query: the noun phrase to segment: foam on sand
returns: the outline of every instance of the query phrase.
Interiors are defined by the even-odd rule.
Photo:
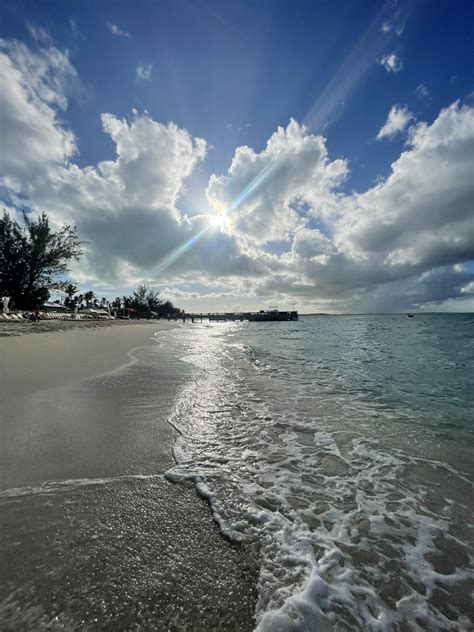
[[[207,332],[197,330],[179,338],[185,362],[203,370],[196,373],[196,381],[187,385],[170,421],[182,433],[173,451],[178,464],[165,474],[172,481],[192,480],[211,505],[214,518],[227,537],[254,545],[260,555],[259,596],[257,607],[257,629],[262,632],[342,629],[384,631],[408,624],[413,629],[465,631],[469,625],[467,599],[474,577],[469,560],[469,508],[473,503],[470,474],[443,461],[421,455],[409,445],[417,446],[420,436],[411,411],[388,408],[374,410],[373,403],[356,394],[353,384],[348,384],[349,398],[334,383],[330,368],[323,368],[325,397],[315,397],[300,374],[293,375],[283,363],[273,364],[268,357],[257,358],[250,346],[226,342],[238,325]],[[428,432],[423,428],[423,441],[430,441]],[[293,350],[298,340],[291,340]]]

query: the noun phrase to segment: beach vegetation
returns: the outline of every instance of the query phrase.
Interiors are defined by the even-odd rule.
[[[90,290],[86,292],[85,292],[83,297],[87,305],[89,305],[93,304],[96,297],[94,291]]]
[[[52,287],[53,288],[60,291],[64,296],[64,306],[68,308],[73,308],[76,304],[78,297],[73,297],[79,290],[78,286],[76,286],[70,279],[65,281],[60,281],[54,284]]]
[[[135,318],[148,318],[177,317],[182,315],[182,310],[174,305],[171,301],[161,299],[159,291],[151,289],[145,284],[141,284],[130,296],[117,297],[112,301],[111,306],[117,311]]]
[[[10,296],[17,308],[31,308],[48,300],[50,290],[57,286],[57,278],[68,270],[68,263],[81,257],[85,242],[79,240],[76,227],[65,225],[55,232],[51,227],[47,216],[44,212],[34,220],[25,212],[21,223],[5,211],[0,219],[0,291],[2,295]]]

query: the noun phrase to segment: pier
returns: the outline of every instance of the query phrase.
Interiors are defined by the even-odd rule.
[[[298,311],[261,310],[257,312],[220,312],[198,313],[186,313],[181,316],[183,322],[189,320],[192,322],[203,322],[203,320],[219,322],[236,321],[264,322],[277,321],[298,321]]]

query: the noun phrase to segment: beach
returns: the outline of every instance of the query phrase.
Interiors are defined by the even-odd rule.
[[[472,629],[474,576],[473,569],[473,396],[474,320],[471,314],[419,314],[410,319],[404,314],[302,316],[298,322],[203,324],[170,333],[170,344],[195,373],[196,379],[188,382],[170,421],[181,431],[175,447],[177,462],[166,475],[171,481],[193,481],[209,501],[222,532],[235,541],[259,543],[258,599],[256,614],[257,632],[296,632],[339,630],[383,632],[433,630],[463,632]]]
[[[208,504],[199,496],[191,483],[173,484],[163,474],[174,465],[172,450],[178,435],[168,421],[181,391],[191,377],[191,368],[167,349],[167,337],[177,324],[157,321],[115,322],[100,323],[3,323],[0,341],[2,409],[0,415],[1,454],[0,501],[1,528],[0,615],[3,630],[253,630],[256,595],[256,561],[244,547],[223,537],[213,520]]]
[[[31,334],[1,337],[2,371],[0,514],[2,567],[0,571],[2,630],[196,630],[276,632],[438,630],[466,632],[474,619],[473,532],[472,383],[474,340],[473,315],[390,315],[302,317],[298,322],[259,322],[196,323],[140,322],[73,326],[70,331],[27,329]]]

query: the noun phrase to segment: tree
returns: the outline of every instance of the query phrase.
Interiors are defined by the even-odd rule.
[[[138,286],[137,290],[133,292],[131,299],[131,306],[138,311],[145,311],[147,308],[147,298],[148,286],[144,284]]]
[[[87,305],[88,305],[94,301],[95,297],[95,293],[91,290],[84,293],[84,300],[85,300]]]
[[[123,310],[124,315],[130,310],[130,315],[134,318],[148,318],[160,316],[166,316],[169,314],[172,316],[181,315],[182,311],[174,306],[170,301],[164,302],[159,296],[159,292],[155,290],[149,289],[147,285],[143,284],[138,286],[137,290],[133,291],[132,296],[128,296],[117,297],[112,301],[111,306],[118,311]],[[87,299],[88,293],[85,296]]]
[[[159,292],[148,288],[147,284],[143,284],[138,286],[137,290],[133,292],[132,296],[129,300],[129,306],[135,310],[134,313],[137,317],[146,317],[148,318],[155,314],[159,314],[160,306],[162,305],[162,301],[159,297]]]
[[[53,287],[57,276],[67,271],[67,265],[70,260],[78,260],[83,253],[83,242],[78,239],[76,227],[64,226],[57,232],[53,232],[45,213],[38,216],[37,220],[31,220],[25,212],[22,226],[5,211],[0,221],[0,290],[2,294],[10,296],[18,307],[29,308],[48,299],[49,289]]]
[[[162,304],[162,315],[167,317],[169,315],[174,317],[175,313],[179,313],[181,311],[175,307],[169,300]]]
[[[66,298],[64,302],[66,307],[71,307],[75,305],[75,300],[73,300],[73,296],[78,292],[78,288],[75,284],[70,281],[63,283],[61,290],[66,294]]]
[[[147,295],[147,303],[149,311],[155,312],[159,313],[160,308],[164,302],[159,298],[159,292],[157,291],[150,290]]]

